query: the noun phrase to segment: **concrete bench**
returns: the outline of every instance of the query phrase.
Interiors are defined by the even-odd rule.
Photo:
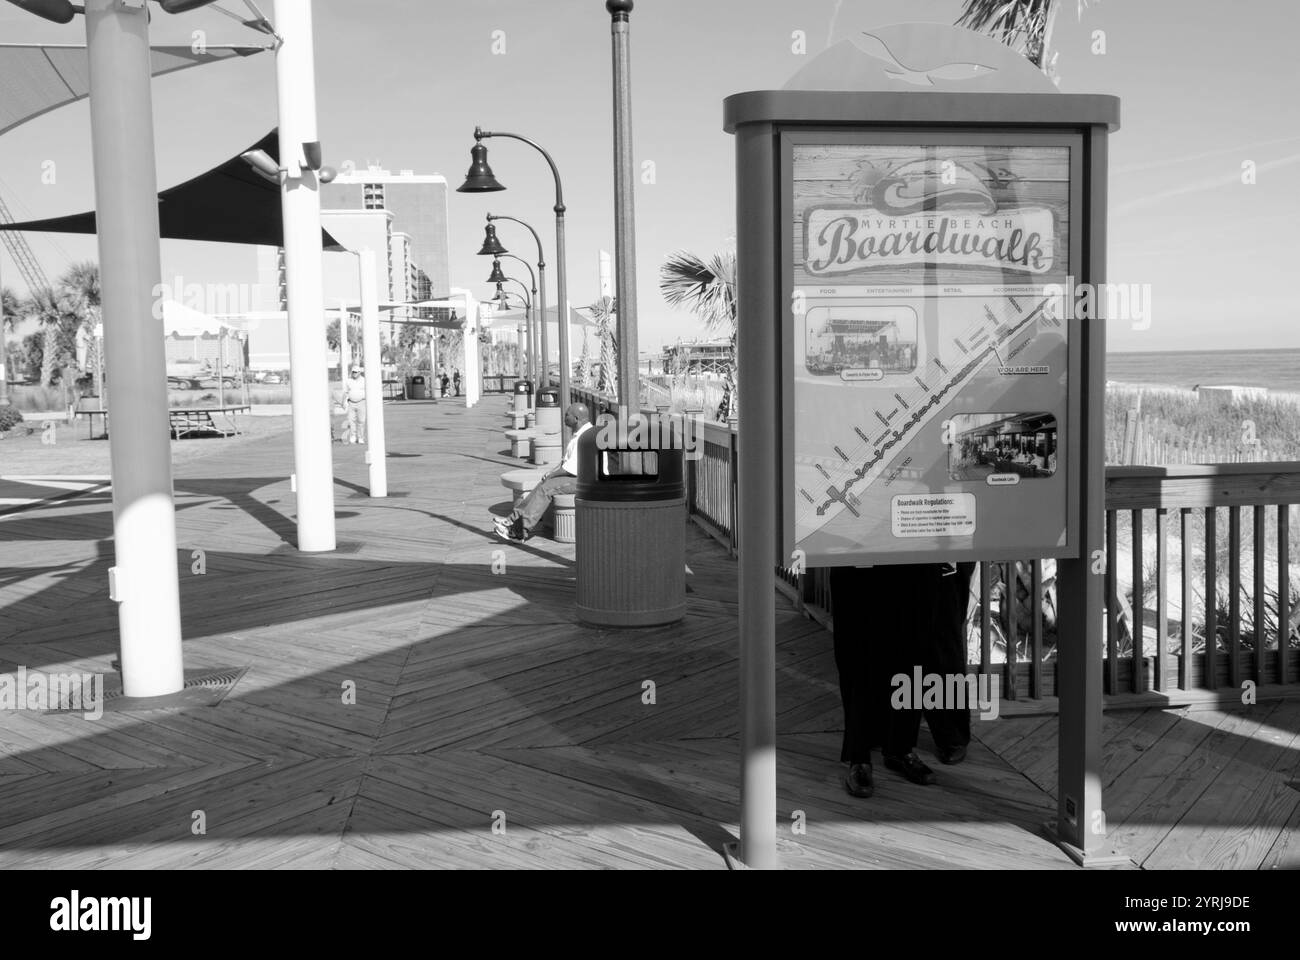
[[[575,494],[557,494],[554,498],[552,503],[554,514],[554,537],[557,542],[564,543],[574,543],[576,539],[576,519]]]
[[[527,460],[530,456],[534,431],[525,429],[507,429],[504,434],[511,445],[511,456]]]
[[[513,505],[517,508],[522,501],[548,473],[549,469],[514,469],[501,474],[501,484],[513,492]]]

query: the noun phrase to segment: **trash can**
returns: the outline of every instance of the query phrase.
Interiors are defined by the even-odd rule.
[[[536,403],[536,423],[533,441],[533,462],[538,465],[549,465],[558,463],[561,458],[561,433],[562,421],[558,392],[552,389],[544,389],[538,393]]]
[[[428,387],[424,376],[417,375],[410,378],[411,387],[409,396],[413,399],[422,400],[429,398]]]
[[[607,434],[598,424],[579,437],[576,512],[577,613],[580,620],[593,625],[618,627],[663,625],[679,621],[685,616],[685,538],[686,508],[683,448],[661,443],[658,449],[632,449],[609,445]]]
[[[514,429],[518,430],[526,427],[527,416],[531,409],[531,383],[526,380],[518,380],[515,384],[513,394],[513,405],[510,411]]]

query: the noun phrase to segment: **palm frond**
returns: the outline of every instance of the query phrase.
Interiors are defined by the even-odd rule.
[[[736,273],[735,253],[730,251],[713,255],[706,260],[689,251],[678,251],[669,255],[660,268],[660,291],[666,303],[674,307],[688,309],[698,317],[709,332],[735,333],[737,316],[735,283]]]
[[[1042,68],[1045,35],[1055,0],[966,0],[963,11],[955,24],[985,33],[1009,46],[1020,51],[1037,67]]]

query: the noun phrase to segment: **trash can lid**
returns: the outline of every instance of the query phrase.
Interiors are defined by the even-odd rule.
[[[600,502],[623,502],[672,500],[685,497],[684,468],[684,450],[680,433],[662,437],[648,443],[632,442],[628,436],[611,441],[610,431],[598,427],[583,432],[578,441],[578,471],[577,496],[584,500]],[[610,422],[602,416],[601,427]]]
[[[542,407],[559,407],[559,393],[553,389],[546,389],[541,391],[537,395],[537,406]]]
[[[526,380],[517,380],[514,387],[514,392],[518,394],[523,394],[532,393],[531,384]]]

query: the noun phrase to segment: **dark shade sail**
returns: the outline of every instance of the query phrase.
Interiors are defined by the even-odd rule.
[[[161,192],[159,196],[160,234],[161,238],[274,246],[283,246],[283,235],[280,187],[255,171],[242,157],[243,150],[240,155],[188,181]],[[76,215],[17,223],[0,224],[0,230],[92,234],[96,233],[96,214],[92,211]],[[273,130],[247,150],[261,150],[278,163],[278,131]],[[323,250],[338,251],[346,249],[326,231],[322,230]]]

